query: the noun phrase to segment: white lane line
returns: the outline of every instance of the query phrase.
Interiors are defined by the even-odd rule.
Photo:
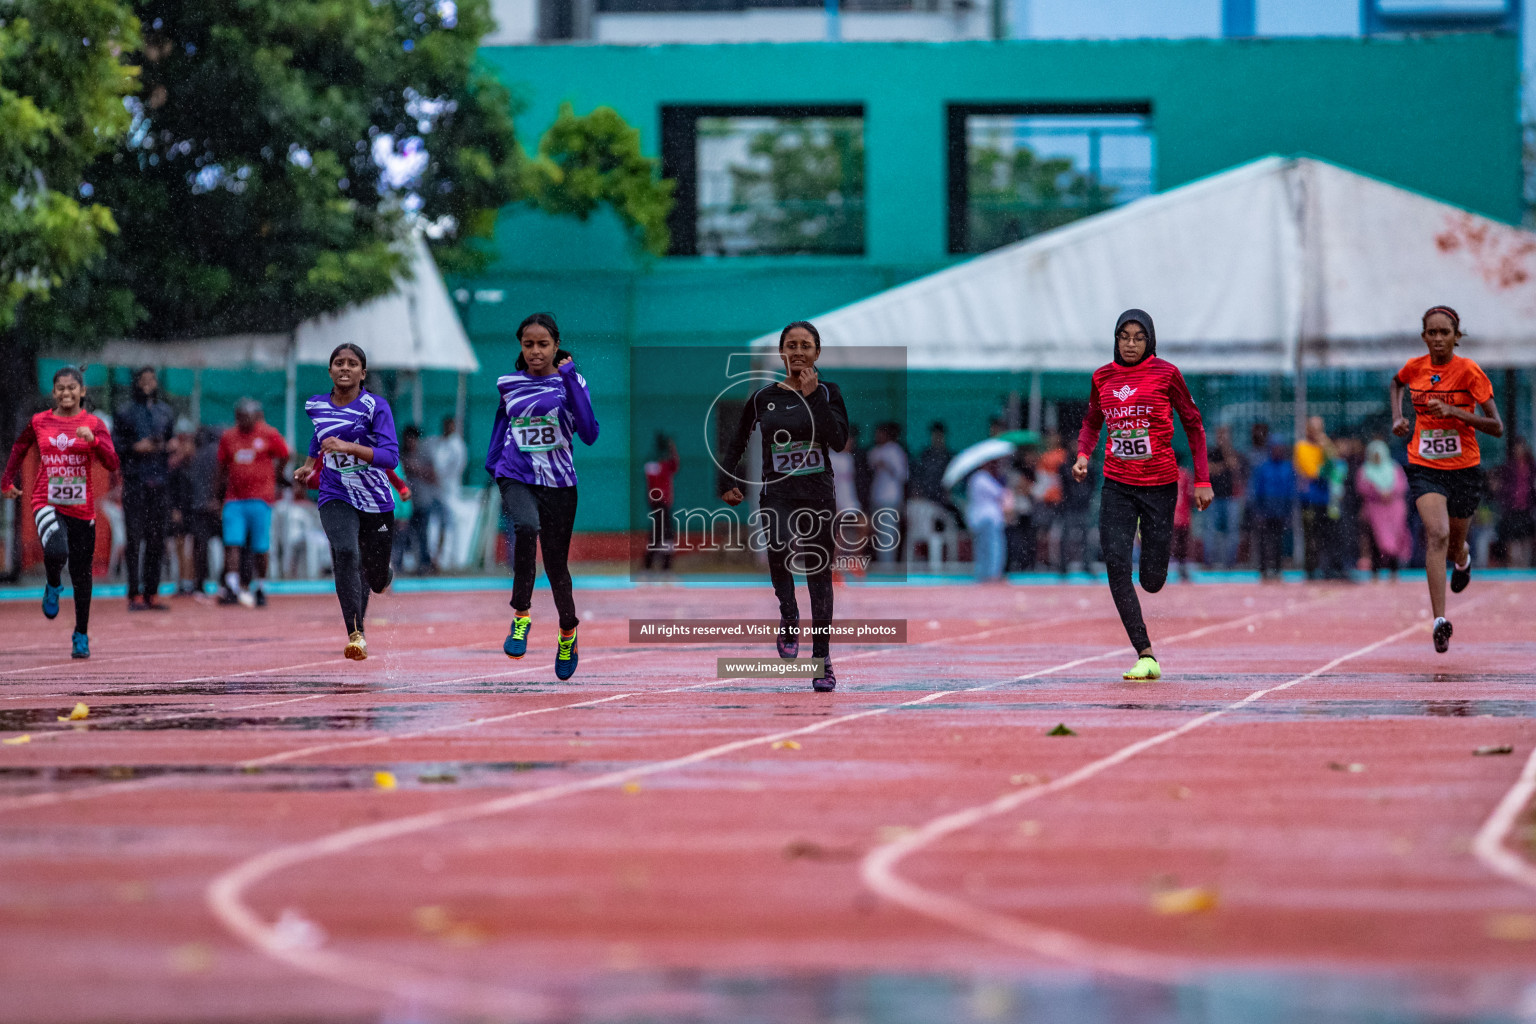
[[[237,768],[260,767],[342,749],[375,745],[465,728],[471,728],[519,718],[594,705],[630,697],[675,693],[743,681],[745,677],[733,677],[656,691],[637,691],[601,698],[450,723],[410,733],[384,735],[355,740],[312,745],[237,763]],[[174,772],[150,778],[107,782],[55,792],[47,792],[0,800],[0,813],[51,806],[104,796],[168,786],[179,780]],[[942,638],[911,644],[907,648],[926,646],[950,640],[976,639],[1025,625],[1039,627],[1080,620],[1077,616],[1063,616],[1039,622],[1015,623],[957,637]],[[379,693],[494,678],[535,670],[531,667],[488,675],[469,676],[371,691]],[[847,661],[889,652],[886,647],[847,656]],[[588,663],[630,656],[631,651],[590,658]],[[320,694],[268,703],[281,703],[336,694]]]
[[[1191,962],[1179,957],[1147,952],[1090,939],[1064,930],[1032,924],[917,885],[896,875],[896,867],[907,857],[952,834],[1046,796],[1066,791],[1136,756],[1272,694],[1321,676],[1338,666],[1429,628],[1427,623],[1417,624],[1340,656],[1311,671],[1198,716],[1181,725],[1126,746],[1053,781],[936,818],[914,832],[873,850],[861,861],[860,874],[866,886],[878,894],[921,915],[945,922],[960,930],[985,937],[1039,955],[1121,975],[1166,981],[1190,970]]]
[[[1520,813],[1536,795],[1536,750],[1533,750],[1515,784],[1506,793],[1474,838],[1473,851],[1480,861],[1491,870],[1522,885],[1536,888],[1536,866],[1517,853],[1506,844],[1507,837],[1514,827]]]
[[[316,839],[282,846],[243,861],[212,880],[204,894],[209,910],[225,927],[255,949],[302,972],[340,983],[464,1010],[523,1008],[544,1007],[543,997],[524,991],[475,987],[472,992],[442,980],[440,976],[401,965],[321,949],[297,947],[275,922],[265,922],[245,900],[246,890],[280,870],[370,844],[524,808],[568,796],[614,786],[766,744],[819,732],[833,727],[963,693],[980,692],[1124,654],[1124,646],[1004,680],[973,687],[932,692],[922,697],[832,718],[803,727],[724,743],[684,756],[467,805],[342,830]],[[1298,606],[1293,602],[1285,608],[1251,614],[1161,640],[1164,644],[1189,639],[1292,611]]]

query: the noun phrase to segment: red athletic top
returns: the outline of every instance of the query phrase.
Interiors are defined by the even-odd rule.
[[[290,451],[281,433],[267,423],[259,423],[252,431],[243,431],[236,427],[226,430],[220,438],[218,460],[227,473],[225,501],[254,499],[270,502],[276,501],[275,467],[287,461]]]
[[[1093,374],[1088,407],[1078,441],[1079,455],[1091,456],[1098,443],[1101,428],[1108,423],[1109,443],[1106,453],[1104,471],[1107,478],[1133,486],[1156,486],[1178,482],[1178,468],[1171,444],[1173,437],[1173,412],[1177,411],[1192,451],[1195,486],[1210,487],[1205,436],[1201,416],[1177,367],[1153,354],[1132,368],[1111,362]]]
[[[109,471],[115,471],[120,464],[107,427],[94,413],[82,412],[70,417],[63,417],[50,410],[34,415],[13,446],[0,483],[0,490],[15,486],[28,450],[36,445],[40,455],[40,469],[32,489],[33,511],[52,504],[60,514],[89,521],[95,517],[95,496],[91,481],[90,464],[93,456]],[[75,435],[80,426],[88,427],[95,435],[90,443]]]

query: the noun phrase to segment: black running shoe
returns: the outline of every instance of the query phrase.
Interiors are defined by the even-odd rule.
[[[797,657],[799,641],[797,632],[792,630],[799,624],[781,617],[776,643],[778,655],[785,659],[793,659]]]
[[[1433,632],[1433,641],[1436,652],[1442,654],[1448,651],[1449,643],[1453,633],[1452,625],[1449,620],[1441,618],[1435,626]]]
[[[1471,576],[1470,557],[1465,568],[1453,566],[1450,578],[1450,588],[1453,593],[1461,593],[1469,584]]]
[[[255,590],[255,603],[256,607],[266,607],[267,603],[267,596],[265,590]]]
[[[834,670],[829,658],[825,659],[823,669],[823,675],[813,679],[812,685],[814,692],[831,692],[835,690],[837,683]]]

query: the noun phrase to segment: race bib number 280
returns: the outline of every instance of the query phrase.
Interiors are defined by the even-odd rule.
[[[1427,429],[1420,431],[1419,455],[1423,458],[1433,460],[1456,458],[1462,454],[1461,434],[1453,429]]]
[[[816,474],[824,471],[825,467],[823,452],[820,447],[811,442],[792,441],[782,444],[771,444],[772,469],[776,474],[792,476]]]
[[[1109,437],[1109,455],[1124,460],[1141,460],[1150,458],[1154,452],[1148,430],[1142,428],[1111,431]]]

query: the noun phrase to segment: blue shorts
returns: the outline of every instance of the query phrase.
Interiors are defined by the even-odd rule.
[[[260,499],[244,499],[225,502],[223,506],[223,543],[226,548],[238,548],[246,546],[247,542],[254,553],[260,554],[267,553],[270,548],[272,509],[268,503]]]

